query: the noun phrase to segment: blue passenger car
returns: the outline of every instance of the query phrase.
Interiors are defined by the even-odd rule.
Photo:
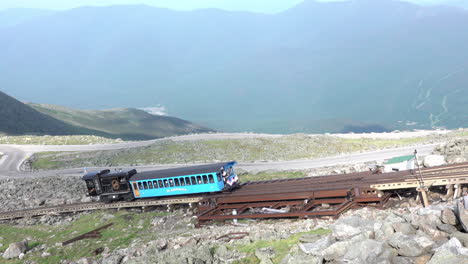
[[[131,177],[129,181],[135,198],[142,198],[181,195],[216,192],[232,188],[238,185],[239,180],[232,167],[238,163],[234,162],[217,163],[179,168],[140,172]]]

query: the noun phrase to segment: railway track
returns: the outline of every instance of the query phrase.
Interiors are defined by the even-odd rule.
[[[423,185],[427,187],[468,184],[468,162],[421,169],[421,176],[417,170],[377,174],[366,172],[303,178],[250,182],[242,184],[240,188],[229,193],[213,194],[202,197],[182,197],[153,200],[138,200],[131,202],[107,203],[80,203],[7,212],[0,212],[0,220],[12,219],[92,210],[143,207],[176,204],[198,204],[199,210],[198,220],[200,224],[220,220],[251,218],[273,218],[296,217],[302,218],[328,216],[336,217],[350,208],[362,206],[372,206],[383,207],[395,190],[402,189],[415,189]]]
[[[203,224],[212,221],[248,218],[273,218],[296,217],[303,218],[327,216],[336,217],[350,208],[364,206],[372,206],[383,207],[393,193],[400,189],[408,189],[421,190],[420,187],[427,187],[468,184],[468,163],[461,163],[422,169],[420,174],[418,170],[413,170],[379,174],[368,172],[324,176],[309,178],[288,179],[246,183],[237,191],[230,194],[222,194],[205,197],[200,203],[200,212],[198,216],[199,224]]]
[[[107,203],[94,202],[86,203],[78,203],[47,207],[20,210],[0,213],[0,220],[8,220],[13,219],[46,215],[54,215],[64,213],[71,213],[83,211],[96,210],[111,209],[143,207],[176,204],[186,204],[197,203],[203,199],[200,197],[181,197],[179,198],[152,200],[140,200],[129,202]]]

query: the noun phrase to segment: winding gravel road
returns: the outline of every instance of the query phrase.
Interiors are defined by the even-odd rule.
[[[167,140],[167,138],[147,141],[129,142],[114,144],[74,145],[0,145],[0,151],[5,154],[0,160],[0,177],[35,177],[55,175],[71,176],[82,175],[84,168],[58,170],[35,172],[24,172],[20,171],[20,166],[28,157],[37,152],[52,151],[82,151],[107,150],[146,146],[160,140]],[[415,148],[420,155],[426,155],[431,153],[433,148],[439,144],[428,144],[415,146],[351,154],[317,159],[309,160],[297,160],[277,162],[247,163],[242,163],[237,166],[247,172],[270,170],[282,171],[283,170],[301,170],[329,166],[367,162],[386,159],[397,156],[412,154]],[[222,133],[218,134],[201,134],[174,137],[168,138],[175,141],[181,141],[207,139],[235,139],[265,137],[280,137],[281,135],[238,133],[233,134],[227,133]],[[154,169],[159,169],[182,166],[186,166],[191,164],[173,164],[169,165],[159,165],[137,166],[138,170],[142,171]],[[92,169],[103,169],[101,168],[89,168]]]

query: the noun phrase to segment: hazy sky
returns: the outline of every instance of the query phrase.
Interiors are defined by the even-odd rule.
[[[264,12],[269,13],[283,11],[303,1],[304,0],[0,0],[0,9],[15,8],[30,8],[53,9],[68,9],[83,6],[101,6],[125,4],[143,4],[180,10],[190,10],[200,8],[217,8],[229,10],[241,10],[257,12]],[[405,0],[408,1],[418,3],[427,3],[442,2],[446,0]],[[324,1],[337,1],[335,0],[321,0]]]

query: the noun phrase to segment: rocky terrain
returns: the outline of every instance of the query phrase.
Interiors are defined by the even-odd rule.
[[[444,199],[439,193],[431,193],[432,206],[423,209],[413,197],[393,198],[385,210],[366,208],[348,211],[337,220],[330,219],[286,220],[266,220],[260,221],[246,220],[224,225],[211,224],[200,228],[195,228],[194,212],[189,208],[183,206],[168,212],[164,207],[147,213],[137,209],[118,211],[107,211],[87,212],[57,216],[47,215],[38,218],[22,219],[0,223],[0,262],[11,263],[100,263],[104,264],[125,263],[358,263],[468,263],[468,234],[463,232],[454,213],[453,201]],[[32,179],[12,179],[0,180],[0,212],[42,206],[91,201],[85,194],[83,182],[77,177],[63,177],[51,176]],[[441,145],[435,150],[435,154],[442,154],[447,161],[467,161],[467,140],[459,139]],[[340,166],[310,170],[297,175],[314,176],[367,170],[370,164],[356,164],[352,166]],[[61,242],[108,223],[115,223],[98,239],[87,239],[62,247]]]

